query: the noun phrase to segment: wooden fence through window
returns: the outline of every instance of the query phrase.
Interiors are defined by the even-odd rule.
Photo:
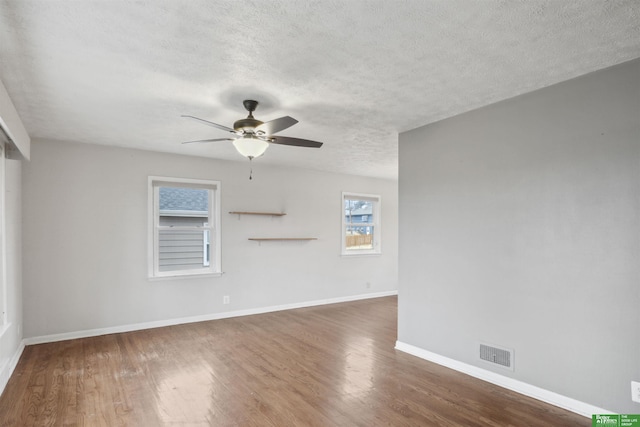
[[[357,235],[346,235],[346,248],[359,247],[372,247],[373,235],[369,234],[370,235],[361,235],[355,234]]]

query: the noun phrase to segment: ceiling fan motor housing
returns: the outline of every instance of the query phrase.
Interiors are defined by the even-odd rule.
[[[250,133],[255,133],[254,129],[259,126],[263,124],[263,122],[259,120],[255,119],[251,116],[246,118],[238,120],[234,123],[234,131],[241,132],[245,134]]]
[[[264,123],[254,118],[252,114],[258,106],[258,101],[252,100],[244,100],[243,104],[245,108],[249,113],[248,117],[243,119],[237,120],[234,124],[234,130],[238,132],[242,132],[244,134],[253,134],[255,133],[254,129]]]

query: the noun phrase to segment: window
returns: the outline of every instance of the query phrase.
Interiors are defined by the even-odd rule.
[[[220,213],[219,204],[220,182],[214,181],[153,177],[149,177],[149,236],[149,277],[165,277],[210,274],[220,274],[220,235],[219,231]]]
[[[342,193],[342,204],[343,210],[342,219],[342,255],[369,254],[381,254],[380,206],[380,196],[374,195],[351,193]]]

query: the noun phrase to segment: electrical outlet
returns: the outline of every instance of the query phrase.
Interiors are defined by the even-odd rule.
[[[223,304],[229,304],[230,302],[230,296],[223,296]]]
[[[370,289],[371,288],[371,284],[370,282],[366,282],[366,289]]]
[[[640,382],[632,381],[631,380],[632,400],[632,401],[640,403]]]

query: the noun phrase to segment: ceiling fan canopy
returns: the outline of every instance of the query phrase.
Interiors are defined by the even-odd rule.
[[[281,117],[267,122],[263,122],[254,118],[253,113],[256,109],[259,103],[254,100],[243,100],[244,108],[249,112],[248,117],[235,121],[232,128],[189,115],[183,115],[182,117],[189,118],[230,133],[234,134],[236,138],[217,138],[183,142],[182,144],[215,142],[216,141],[232,141],[234,146],[239,153],[251,160],[264,154],[270,144],[276,144],[303,147],[320,148],[323,144],[320,142],[297,138],[290,137],[276,136],[274,134],[290,127],[297,123],[297,120],[289,116]]]

